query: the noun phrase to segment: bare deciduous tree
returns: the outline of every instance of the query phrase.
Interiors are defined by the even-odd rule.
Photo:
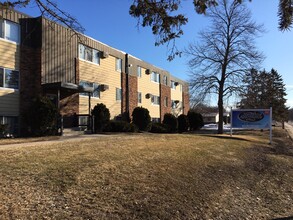
[[[72,30],[76,33],[79,32],[83,33],[84,29],[77,19],[64,10],[63,10],[59,7],[55,1],[49,0],[5,0],[7,1],[0,2],[0,10],[6,10],[8,13],[10,9],[17,8],[25,7],[29,5],[33,5],[37,7],[40,11],[41,15],[53,21],[55,21],[64,25]]]
[[[261,63],[263,59],[263,55],[256,49],[254,42],[255,38],[263,31],[262,25],[258,25],[251,20],[251,14],[245,5],[231,0],[220,0],[217,7],[211,7],[207,14],[211,21],[211,25],[199,34],[201,40],[199,44],[191,43],[185,52],[190,58],[189,63],[192,73],[190,83],[191,87],[190,94],[197,95],[204,95],[213,93],[217,94],[218,102],[219,120],[218,133],[223,133],[223,100],[239,91],[242,85],[242,79],[246,71]]]

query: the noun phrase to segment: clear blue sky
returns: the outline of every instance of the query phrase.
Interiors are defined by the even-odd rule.
[[[187,81],[189,77],[186,57],[177,58],[171,62],[167,61],[167,56],[168,52],[165,46],[155,47],[154,44],[155,38],[152,34],[150,28],[137,28],[137,21],[128,14],[129,8],[133,0],[58,0],[58,5],[64,10],[68,12],[76,18],[86,30],[84,34],[118,49],[122,50],[139,58],[167,70],[173,75]],[[265,54],[266,59],[262,65],[264,69],[269,70],[272,68],[276,69],[282,76],[287,88],[287,102],[289,106],[293,107],[293,31],[282,32],[278,30],[278,19],[277,15],[278,5],[278,0],[254,0],[250,3],[246,3],[252,12],[253,18],[256,22],[264,24],[266,31],[257,41],[257,47]],[[182,12],[189,17],[189,22],[184,29],[184,35],[181,39],[177,40],[177,46],[183,49],[190,42],[197,41],[197,32],[208,25],[208,20],[202,15],[197,15],[194,11],[191,0],[183,1]],[[24,9],[17,9],[32,16],[39,16],[39,11],[33,7],[29,7]]]

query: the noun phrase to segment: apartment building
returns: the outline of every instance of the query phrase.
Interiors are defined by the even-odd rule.
[[[139,59],[132,55],[109,46],[87,36],[75,33],[73,31],[43,17],[33,18],[13,10],[7,11],[3,9],[0,13],[0,124],[9,124],[10,132],[22,134],[27,129],[22,117],[29,108],[32,101],[35,97],[41,95],[48,96],[56,105],[64,120],[64,127],[73,127],[87,120],[92,108],[98,103],[104,103],[110,111],[111,118],[118,118],[125,112],[131,113],[135,107],[140,106],[148,109],[153,121],[161,121],[165,113],[172,113],[176,115],[185,114],[189,111],[189,103],[188,84],[172,75],[167,71]]]

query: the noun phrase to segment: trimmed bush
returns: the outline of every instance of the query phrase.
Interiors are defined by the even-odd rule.
[[[0,138],[3,137],[5,137],[7,130],[7,125],[5,124],[0,124]]]
[[[178,132],[180,133],[185,132],[187,131],[189,126],[188,117],[186,115],[182,114],[177,118],[178,122]]]
[[[202,115],[200,113],[192,112],[194,111],[189,111],[187,115],[189,123],[190,130],[198,130],[205,125],[204,124],[204,123]]]
[[[152,123],[151,129],[150,132],[155,133],[167,133],[168,131],[168,130],[165,125],[164,125],[160,123]]]
[[[94,130],[95,132],[99,132],[103,131],[105,127],[106,127],[110,120],[110,114],[109,110],[104,104],[100,103],[99,103],[93,108],[92,112],[91,112],[94,117]]]
[[[34,99],[28,111],[24,116],[23,118],[25,123],[28,127],[29,136],[30,135],[37,136],[52,135],[57,134],[57,124],[58,112],[56,107],[49,98],[44,96],[41,96]]]
[[[168,131],[168,132],[172,132],[173,133],[177,131],[178,125],[177,118],[173,115],[169,113],[166,113],[164,116],[163,123],[166,127]]]
[[[133,111],[132,115],[133,121],[133,123],[137,126],[140,131],[148,131],[150,129],[151,123],[151,117],[150,117],[148,109],[141,107],[136,107]]]
[[[107,126],[106,125],[105,131],[112,132],[136,132],[138,131],[137,127],[133,124],[128,123],[128,122],[123,121],[111,120]]]

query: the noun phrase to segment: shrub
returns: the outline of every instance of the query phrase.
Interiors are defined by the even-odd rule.
[[[7,125],[5,124],[0,124],[0,138],[3,137],[5,137],[7,130]]]
[[[56,107],[49,98],[44,96],[41,96],[34,99],[28,111],[24,114],[24,118],[23,118],[25,123],[28,127],[28,131],[30,135],[36,136],[40,136],[56,134],[57,132],[57,124],[58,112]]]
[[[164,125],[160,123],[152,123],[151,129],[150,132],[155,133],[167,133],[168,131],[168,130],[165,125]]]
[[[177,118],[178,122],[178,132],[183,133],[181,132],[185,132],[187,131],[189,126],[188,117],[186,115],[182,114]]]
[[[202,115],[200,113],[192,112],[194,111],[189,111],[187,115],[189,123],[190,130],[198,130],[205,125],[204,124],[204,123]]]
[[[110,114],[109,110],[104,104],[100,103],[99,103],[93,108],[92,112],[91,112],[94,117],[94,130],[95,132],[99,132],[103,131],[105,127],[106,127],[110,120]]]
[[[105,129],[105,131],[114,132],[136,132],[138,130],[136,126],[133,124],[131,124],[127,122],[123,121],[111,120],[110,122]]]
[[[177,118],[173,115],[169,113],[166,113],[164,116],[163,123],[166,127],[168,131],[168,132],[172,132],[173,133],[177,131],[178,125]]]
[[[151,121],[151,117],[150,117],[148,109],[141,107],[136,107],[133,111],[132,115],[133,119],[133,123],[137,126],[140,131],[148,131],[150,129]]]

